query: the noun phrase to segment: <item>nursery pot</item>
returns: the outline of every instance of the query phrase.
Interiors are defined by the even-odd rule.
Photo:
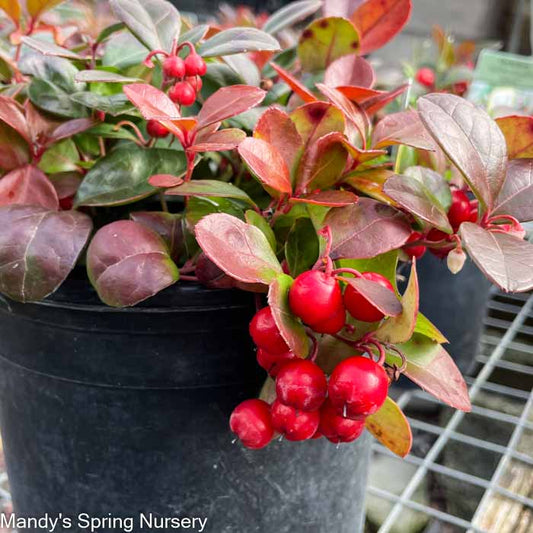
[[[490,283],[472,261],[468,259],[460,272],[454,275],[448,269],[445,261],[439,259],[427,252],[417,265],[420,291],[420,311],[441,330],[450,342],[445,347],[455,361],[462,373],[467,373],[473,364],[475,358],[478,353],[483,326],[483,321],[486,314],[489,295]]]
[[[256,363],[247,328],[253,309],[253,298],[245,292],[212,290],[181,282],[141,305],[130,309],[112,309],[101,304],[85,279],[69,279],[58,292],[42,303],[0,302],[0,420],[10,485],[16,517],[67,516],[73,520],[72,531],[83,531],[76,521],[81,513],[93,518],[134,518],[133,531],[175,531],[176,522],[149,527],[140,517],[207,519],[203,531],[240,533],[257,532],[351,532],[362,531],[363,505],[369,455],[368,435],[340,448],[322,439],[297,443],[275,441],[260,451],[245,450],[229,431],[228,418],[233,408],[243,399],[256,396],[265,376]],[[104,523],[100,531],[122,531],[119,523]],[[198,521],[190,531],[201,531]]]

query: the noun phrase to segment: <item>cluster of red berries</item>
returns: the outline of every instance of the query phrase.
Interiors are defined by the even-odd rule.
[[[196,98],[202,87],[202,76],[207,72],[207,65],[200,55],[196,53],[192,45],[190,47],[191,51],[185,59],[177,55],[168,55],[164,60],[162,66],[164,76],[166,81],[170,80],[175,81],[171,86],[168,92],[169,98],[175,103],[182,106],[191,106],[196,100]],[[165,127],[155,120],[149,120],[147,126],[148,134],[152,137],[165,137],[169,132]]]
[[[430,252],[440,258],[445,258],[454,247],[452,236],[440,230],[433,228],[425,236],[419,232],[413,231],[406,244],[403,249],[409,256],[418,259],[423,256],[426,250],[426,246],[421,244],[409,244],[412,243],[417,243],[425,238],[426,241],[439,243],[438,247],[430,247]],[[478,210],[475,201],[470,200],[466,193],[461,190],[452,190],[452,202],[448,212],[448,219],[455,234],[463,222],[476,222],[478,214]],[[443,245],[443,241],[448,243],[450,245]]]
[[[256,313],[250,324],[250,333],[257,347],[257,361],[276,381],[276,399],[271,405],[260,399],[247,400],[237,406],[230,418],[230,427],[246,447],[257,449],[266,446],[277,433],[292,441],[324,437],[335,443],[350,442],[359,437],[364,428],[366,417],[376,412],[384,402],[388,393],[389,379],[383,367],[371,359],[361,356],[348,357],[336,366],[328,380],[323,370],[312,359],[301,359],[291,352],[276,324],[271,309],[267,306]],[[317,270],[305,272],[296,278],[289,292],[289,304],[292,312],[315,332],[333,334],[341,330],[345,324],[346,309],[358,320],[370,322],[381,320],[385,315],[349,285],[343,296],[341,288],[334,275]],[[367,279],[376,282],[393,291],[391,283],[380,274],[368,272],[361,275]]]

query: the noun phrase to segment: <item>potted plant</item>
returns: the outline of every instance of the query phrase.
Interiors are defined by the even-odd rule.
[[[0,168],[0,270],[2,355],[0,420],[15,509],[21,516],[52,515],[75,524],[85,512],[97,527],[109,529],[135,516],[134,528],[173,529],[180,519],[211,531],[352,531],[360,527],[368,451],[365,428],[398,455],[408,454],[412,436],[406,419],[387,391],[401,373],[453,408],[470,409],[465,382],[443,346],[446,337],[418,311],[417,248],[428,246],[447,255],[450,268],[459,270],[467,253],[493,282],[507,290],[525,291],[533,286],[531,246],[523,240],[520,222],[531,218],[531,204],[516,200],[516,190],[528,192],[528,160],[507,161],[505,138],[487,114],[455,96],[438,94],[421,98],[417,110],[387,116],[373,128],[371,117],[405,89],[388,92],[373,90],[373,72],[362,56],[392,39],[409,17],[409,0],[391,15],[383,2],[368,0],[348,18],[327,15],[312,22],[302,31],[296,48],[281,51],[273,34],[320,9],[318,1],[295,2],[271,16],[261,29],[188,27],[174,7],[162,0],[110,0],[112,12],[75,9],[45,12],[59,2],[27,2],[23,14],[15,1],[1,6],[11,19],[10,52],[1,53],[5,81],[0,99]],[[456,202],[448,180],[426,165],[395,172],[388,146],[416,146],[427,153],[444,153],[461,172],[477,202]],[[410,268],[409,281],[402,295],[396,286],[400,249]]]

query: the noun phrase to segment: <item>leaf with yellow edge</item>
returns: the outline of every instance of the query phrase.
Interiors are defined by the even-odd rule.
[[[18,26],[21,14],[21,9],[20,4],[18,0],[0,0],[0,7]]]
[[[410,277],[407,288],[401,299],[403,311],[399,316],[389,318],[384,322],[382,326],[375,331],[374,337],[379,340],[386,343],[400,343],[407,342],[411,337],[415,328],[418,313],[419,303],[419,289],[415,261],[413,260]]]
[[[365,427],[378,441],[394,453],[404,458],[409,453],[412,443],[412,432],[408,421],[404,414],[396,403],[389,397],[387,397],[382,407],[374,414],[367,417],[365,421]]]
[[[63,0],[26,0],[26,4],[27,10],[29,15],[35,18],[39,17],[43,12],[51,9],[57,5],[63,2]],[[9,4],[10,0],[8,0]]]

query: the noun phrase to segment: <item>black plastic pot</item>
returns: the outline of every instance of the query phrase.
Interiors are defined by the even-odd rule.
[[[469,258],[463,268],[458,274],[454,275],[449,271],[445,262],[427,252],[417,265],[420,290],[420,310],[440,329],[450,342],[445,346],[447,351],[452,355],[461,372],[466,373],[472,365],[478,352],[483,325],[483,320],[487,311],[490,283]]]
[[[183,283],[169,289],[137,308],[118,310],[102,306],[84,280],[69,280],[50,300],[36,304],[21,304],[10,301],[0,305],[0,421],[15,512],[20,516],[67,515],[74,518],[73,531],[83,531],[74,524],[79,512],[95,517],[134,517],[134,531],[140,531],[139,512],[159,517],[207,517],[206,531],[217,533],[276,532],[361,532],[369,448],[366,436],[354,444],[337,447],[321,439],[302,443],[275,442],[262,451],[250,451],[233,442],[227,425],[230,412],[241,400],[256,395],[265,375],[256,365],[246,325],[253,311],[249,295],[240,292],[209,290]],[[98,531],[120,531],[110,526]],[[157,531],[174,531],[170,526]]]

